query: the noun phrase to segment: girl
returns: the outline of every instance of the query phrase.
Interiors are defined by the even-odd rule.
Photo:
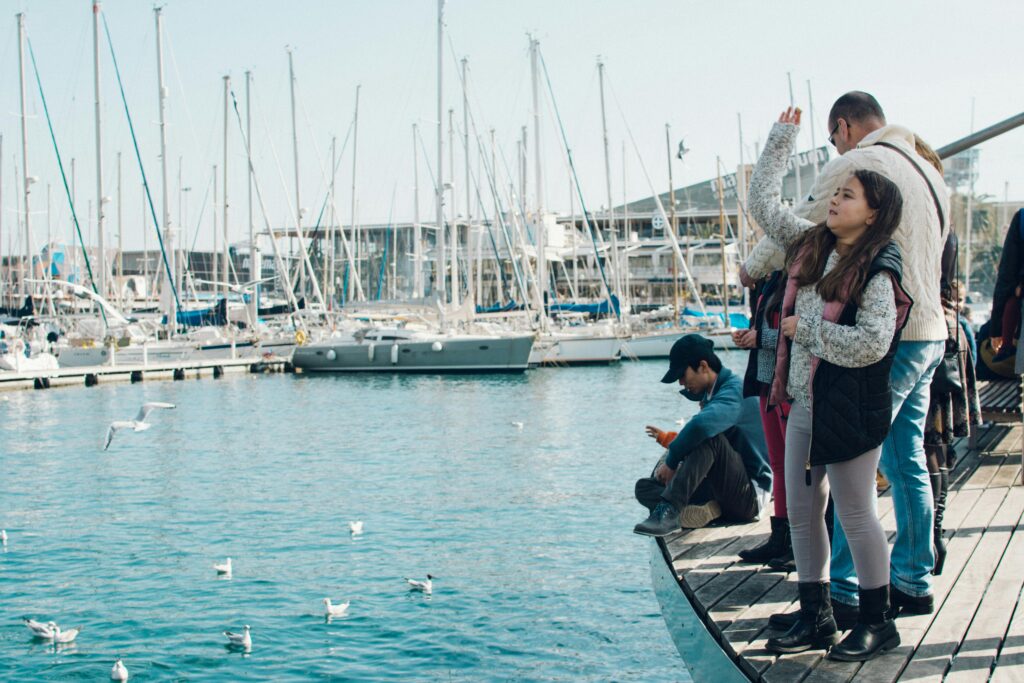
[[[912,303],[901,285],[902,263],[899,250],[891,240],[902,214],[902,198],[896,185],[880,174],[862,170],[855,171],[833,195],[825,224],[814,225],[794,215],[780,204],[781,182],[799,126],[800,110],[789,108],[773,128],[751,181],[750,202],[755,219],[774,240],[787,247],[786,267],[788,279],[783,300],[780,328],[785,340],[779,342],[770,402],[794,401],[786,431],[785,476],[792,541],[799,579],[800,618],[785,634],[769,639],[766,646],[770,652],[787,653],[832,646],[839,638],[830,603],[829,564],[830,548],[823,515],[830,488],[837,513],[849,541],[860,585],[859,622],[829,655],[836,660],[865,661],[900,644],[899,635],[889,613],[889,557],[887,540],[877,516],[875,476],[883,441],[891,424],[890,368],[899,335]]]

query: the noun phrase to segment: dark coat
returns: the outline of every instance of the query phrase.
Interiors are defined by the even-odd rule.
[[[880,445],[889,433],[892,417],[892,405],[890,372],[899,339],[909,311],[908,306],[901,319],[898,314],[896,332],[886,355],[880,360],[868,366],[856,368],[839,367],[822,359],[816,368],[812,382],[812,398],[813,402],[810,465],[814,466],[842,462],[856,457]],[[869,267],[868,279],[885,270],[891,274],[899,303],[901,294],[910,300],[902,286],[902,260],[897,246],[891,242],[876,257]],[[858,307],[850,301],[844,308],[836,324],[854,326]]]

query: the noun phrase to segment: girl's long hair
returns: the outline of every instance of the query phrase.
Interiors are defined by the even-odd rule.
[[[875,220],[829,273],[823,276],[828,257],[836,244],[836,238],[824,222],[815,226],[790,245],[786,256],[787,270],[796,259],[800,258],[800,268],[796,275],[798,287],[817,283],[816,290],[824,301],[841,301],[849,299],[859,306],[870,263],[891,239],[901,219],[903,200],[898,187],[884,175],[868,170],[857,170],[853,174],[863,186],[866,202],[876,213]]]

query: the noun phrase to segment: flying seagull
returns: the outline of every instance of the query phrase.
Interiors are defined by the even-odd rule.
[[[156,409],[175,409],[175,404],[156,402],[150,402],[142,405],[137,415],[133,420],[112,422],[108,428],[103,450],[108,449],[116,432],[127,429],[137,432],[149,429],[152,425],[145,421],[149,414]]]

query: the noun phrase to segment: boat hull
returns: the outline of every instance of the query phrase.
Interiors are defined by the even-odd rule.
[[[293,367],[304,372],[386,372],[441,373],[520,372],[527,369],[529,356],[533,341],[533,335],[504,337],[439,338],[435,339],[364,341],[345,340],[320,342],[306,346],[296,347],[292,357]]]

